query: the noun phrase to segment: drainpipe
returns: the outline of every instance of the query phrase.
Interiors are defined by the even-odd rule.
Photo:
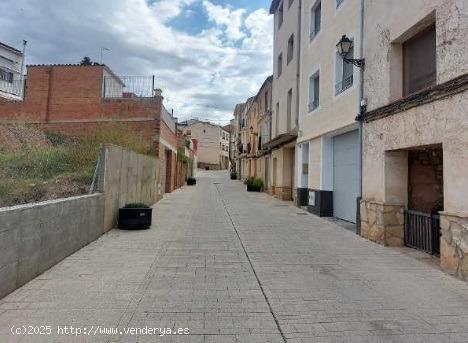
[[[24,101],[25,95],[25,75],[24,71],[26,51],[27,41],[25,40],[23,40],[22,56],[21,65],[20,78],[21,82],[22,92],[21,96]]]
[[[299,0],[299,2],[298,7],[299,5],[298,14],[298,22],[297,45],[297,60],[296,83],[296,124],[298,132],[299,130],[299,119],[300,109],[299,105],[300,97],[299,93],[300,85],[300,74],[301,70],[300,66],[301,62],[301,27],[302,15],[301,17],[302,7],[302,0]]]
[[[362,198],[363,180],[362,172],[363,170],[363,165],[362,161],[363,157],[363,123],[362,119],[359,119],[359,175],[360,173],[359,182],[359,196],[357,200],[357,208],[356,233],[360,235],[361,231],[360,212],[360,202]],[[360,0],[360,47],[359,51],[360,57],[358,58],[364,58],[364,24],[365,4],[365,0]],[[360,73],[359,92],[359,115],[363,114],[363,111],[365,111],[364,96],[364,67],[359,68]]]
[[[300,100],[300,90],[301,56],[301,47],[302,41],[301,43],[302,20],[302,0],[299,0],[298,7],[298,22],[297,45],[297,61],[296,84],[296,123],[297,133],[299,136],[299,130]],[[296,179],[298,172],[299,168],[297,164],[297,153],[295,148],[295,152],[293,157],[294,161],[293,165],[295,166],[293,169],[293,177],[292,179],[293,183],[291,186],[292,194],[294,190],[294,183],[298,189],[298,180]]]

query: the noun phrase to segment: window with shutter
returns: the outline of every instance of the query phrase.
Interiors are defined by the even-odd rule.
[[[403,90],[404,96],[411,94],[433,85],[436,83],[436,34],[435,25],[433,25],[415,37],[409,40],[403,44]]]

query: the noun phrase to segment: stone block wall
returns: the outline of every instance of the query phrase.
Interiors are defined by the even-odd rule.
[[[440,217],[441,231],[441,267],[451,274],[461,279],[468,281],[468,218],[464,218],[447,214],[442,212]]]
[[[404,207],[399,205],[392,205],[376,202],[362,200],[360,204],[361,226],[361,236],[384,246],[404,246]]]

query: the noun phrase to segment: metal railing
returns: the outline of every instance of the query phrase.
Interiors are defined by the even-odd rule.
[[[351,75],[339,82],[335,85],[335,94],[337,95],[341,93],[352,86],[353,84],[353,75]]]
[[[2,93],[8,96],[14,97],[23,98],[24,91],[24,87],[25,83],[24,80],[14,80],[10,81],[4,80],[0,80],[0,94]]]
[[[434,215],[412,210],[406,210],[405,213],[404,236],[404,242],[406,246],[420,250],[433,255],[440,255],[440,215]]]
[[[103,98],[136,98],[153,97],[155,94],[155,76],[105,76],[103,82]]]

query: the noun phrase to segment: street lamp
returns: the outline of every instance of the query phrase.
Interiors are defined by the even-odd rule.
[[[351,63],[357,67],[362,68],[363,68],[365,64],[365,60],[363,59],[350,59],[346,58],[353,46],[353,42],[345,35],[343,35],[339,42],[338,42],[336,46],[338,53],[342,58],[344,62],[349,63]]]

